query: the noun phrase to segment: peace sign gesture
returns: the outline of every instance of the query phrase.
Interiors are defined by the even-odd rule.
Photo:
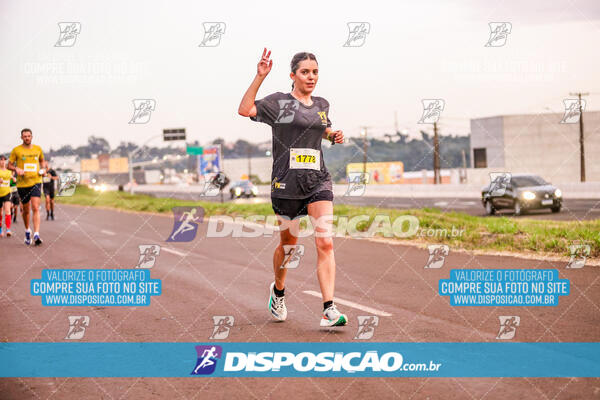
[[[271,70],[273,62],[273,61],[269,59],[271,53],[270,49],[267,54],[267,50],[268,49],[264,48],[262,56],[257,66],[257,74],[261,77],[266,77]]]

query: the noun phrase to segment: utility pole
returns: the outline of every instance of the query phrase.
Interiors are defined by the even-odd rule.
[[[576,93],[571,93],[568,95],[574,96],[578,96],[578,102],[580,115],[579,118],[579,123],[580,133],[579,137],[580,149],[580,182],[586,182],[585,169],[585,164],[584,141],[583,115],[582,99],[580,97],[589,95],[589,93],[584,93],[578,92]]]
[[[248,180],[252,181],[251,180],[251,162],[252,150],[250,146],[250,144],[247,149],[248,161]]]
[[[461,150],[462,160],[462,168],[461,172],[460,179],[459,178],[460,183],[466,183],[466,159],[465,150],[463,149]]]
[[[434,184],[438,184],[441,183],[440,174],[440,170],[439,147],[439,140],[438,135],[437,122],[434,122],[433,126],[434,128],[434,136],[433,140],[434,144],[434,157],[433,161],[434,179]]]
[[[363,138],[363,179],[366,184],[366,174],[367,154],[367,143],[368,127],[364,126],[360,128],[362,128],[361,135]]]

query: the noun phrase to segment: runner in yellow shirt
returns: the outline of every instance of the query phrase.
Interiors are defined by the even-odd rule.
[[[12,175],[12,172],[6,168],[7,162],[6,156],[0,154],[0,237],[4,237],[4,233],[2,229],[2,212],[4,212],[4,216],[6,235],[8,237],[12,236],[11,229],[11,207],[12,209],[10,183]]]
[[[33,240],[36,246],[42,244],[39,232],[40,226],[40,204],[42,177],[45,173],[46,163],[41,147],[32,144],[32,131],[26,128],[21,131],[21,138],[23,143],[13,149],[10,155],[8,168],[17,172],[17,188],[23,207],[23,218],[26,230],[25,233],[25,244],[29,246],[32,242],[29,215],[31,209],[33,216],[33,225],[34,227]]]

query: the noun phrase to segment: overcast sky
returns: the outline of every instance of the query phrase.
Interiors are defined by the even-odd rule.
[[[363,1],[289,2],[273,1],[236,2],[160,1],[0,1],[0,6],[0,71],[0,152],[6,152],[19,143],[20,128],[29,127],[34,131],[34,141],[45,148],[84,144],[90,135],[104,136],[114,146],[124,139],[140,144],[165,128],[187,127],[188,139],[206,143],[219,136],[231,141],[241,138],[256,142],[270,140],[270,128],[236,114],[240,99],[253,78],[263,47],[271,49],[275,65],[259,91],[258,99],[277,91],[290,91],[289,64],[293,54],[302,50],[316,53],[321,75],[314,94],[330,101],[330,118],[335,129],[343,129],[347,136],[357,136],[361,125],[371,126],[369,133],[377,136],[393,130],[395,111],[400,129],[406,129],[416,138],[419,129],[430,129],[430,125],[417,125],[422,113],[421,99],[440,98],[446,102],[440,121],[441,134],[468,134],[470,118],[507,114],[560,112],[570,91],[589,91],[588,110],[599,110],[600,94],[600,0],[540,1],[536,0],[383,2]],[[129,124],[134,112],[132,99],[154,99],[157,105],[147,124]],[[490,36],[489,22],[509,22],[513,27],[503,47],[484,47]],[[59,37],[59,22],[80,22],[81,31],[72,47],[54,47]],[[200,47],[204,34],[203,22],[225,22],[225,31],[217,47]],[[371,27],[361,47],[342,47],[348,38],[348,22],[367,22]],[[150,144],[160,145],[159,138]]]

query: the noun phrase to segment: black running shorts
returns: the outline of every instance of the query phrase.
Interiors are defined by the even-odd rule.
[[[22,203],[25,204],[29,203],[31,197],[41,197],[41,183],[37,183],[32,186],[28,187],[18,187],[17,190]]]
[[[43,186],[44,195],[47,196],[48,196],[52,199],[54,199],[55,195],[54,181],[49,183],[44,183]]]
[[[291,220],[297,217],[307,215],[307,205],[314,202],[326,200],[329,201],[333,201],[333,192],[329,190],[322,190],[307,198],[303,199],[285,199],[272,197],[272,207],[275,213],[275,214],[285,216]]]

